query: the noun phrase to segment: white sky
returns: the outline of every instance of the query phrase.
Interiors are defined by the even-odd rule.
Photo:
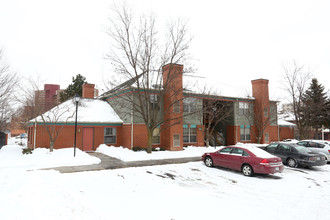
[[[328,82],[330,69],[330,12],[330,1],[312,0],[248,0],[213,1],[169,0],[165,1],[147,0],[133,1],[136,9],[152,11],[158,16],[160,28],[164,28],[166,19],[180,16],[189,19],[190,32],[194,39],[191,45],[191,53],[194,58],[194,64],[198,68],[197,75],[205,77],[207,81],[211,81],[223,95],[234,96],[245,96],[247,90],[251,90],[251,80],[259,78],[265,78],[270,80],[270,95],[272,99],[281,100],[283,95],[282,82],[283,75],[282,64],[294,60],[300,64],[313,70],[314,76],[329,90]],[[28,78],[35,78],[39,76],[44,83],[60,84],[61,88],[65,88],[71,83],[72,77],[79,73],[86,77],[88,82],[97,84],[98,88],[104,88],[103,79],[112,74],[109,70],[110,63],[102,57],[109,51],[108,37],[104,31],[110,11],[111,0],[10,0],[0,0],[0,45],[4,50],[8,62],[12,68]],[[191,81],[200,79],[191,77]]]

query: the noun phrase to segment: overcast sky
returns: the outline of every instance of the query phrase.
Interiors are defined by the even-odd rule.
[[[283,85],[283,73],[282,64],[295,60],[300,64],[313,70],[313,75],[329,90],[330,56],[330,1],[310,0],[214,0],[193,1],[189,0],[135,0],[134,7],[138,10],[153,11],[159,19],[159,27],[163,28],[167,19],[179,17],[188,18],[191,35],[194,37],[191,47],[191,53],[194,58],[194,64],[198,68],[196,75],[204,77],[224,95],[231,96],[245,96],[247,91],[251,90],[251,80],[261,78],[269,79],[271,99],[282,100],[284,93],[282,89]],[[8,62],[14,70],[29,78],[35,78],[39,76],[44,83],[55,84],[60,84],[61,88],[65,88],[71,83],[72,77],[79,73],[86,77],[88,82],[96,84],[100,89],[104,88],[103,79],[114,73],[109,70],[109,62],[103,58],[109,50],[109,42],[104,30],[108,23],[112,0],[0,0],[0,45],[4,50]],[[191,78],[191,82],[200,78]]]

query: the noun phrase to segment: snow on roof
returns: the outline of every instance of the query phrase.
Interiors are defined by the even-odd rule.
[[[278,119],[278,125],[281,126],[294,127],[297,126],[293,123],[287,121],[283,119]]]
[[[287,112],[280,114],[279,112],[279,118],[287,121],[295,121],[295,117],[293,113],[291,112],[285,111]]]
[[[78,123],[120,123],[124,123],[117,114],[110,105],[110,104],[104,101],[96,99],[90,99],[82,98],[79,103],[78,108],[78,115],[77,119]],[[43,115],[46,122],[54,123],[57,122],[75,122],[75,115],[76,107],[74,101],[70,99],[53,108],[45,113]],[[37,116],[37,122],[43,122],[41,116]],[[35,120],[34,118],[29,122],[34,122]]]

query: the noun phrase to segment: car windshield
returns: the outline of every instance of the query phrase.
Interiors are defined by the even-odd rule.
[[[295,146],[294,148],[300,153],[311,153],[313,152],[309,149],[303,146]]]

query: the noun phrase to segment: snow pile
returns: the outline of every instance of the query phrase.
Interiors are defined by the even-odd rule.
[[[123,123],[123,122],[110,105],[106,102],[101,100],[93,99],[81,99],[78,108],[78,116],[77,120],[79,123],[86,122],[112,123]],[[57,106],[45,113],[44,112],[44,117],[46,121],[55,122],[65,122],[68,118],[68,122],[75,122],[75,113],[76,109],[75,104],[72,99],[71,99]],[[40,115],[37,119],[38,122],[43,122],[43,121]],[[34,122],[35,119],[33,119],[29,122]]]
[[[98,158],[91,156],[86,153],[81,151],[77,147],[76,152],[76,157],[73,156],[74,152],[73,148],[56,149],[55,148],[53,152],[49,152],[49,149],[43,148],[36,148],[32,154],[22,154],[22,149],[26,147],[24,147],[17,145],[6,145],[1,148],[0,153],[0,169],[11,168],[9,169],[17,168],[25,170],[45,168],[64,166],[84,165],[91,164],[97,164],[101,161]]]
[[[244,146],[242,147],[246,146],[259,147],[263,147],[268,145],[269,144],[264,144],[250,143],[243,143],[239,142],[235,145],[238,146]]]
[[[137,161],[148,160],[165,159],[176,158],[197,157],[201,157],[204,153],[209,152],[214,152],[220,148],[218,147],[196,147],[190,146],[186,148],[185,147],[183,151],[154,151],[150,154],[144,151],[141,151],[135,152],[129,149],[121,147],[117,147],[104,145],[100,145],[97,149],[96,151],[107,155],[113,157],[117,158],[124,161]]]

